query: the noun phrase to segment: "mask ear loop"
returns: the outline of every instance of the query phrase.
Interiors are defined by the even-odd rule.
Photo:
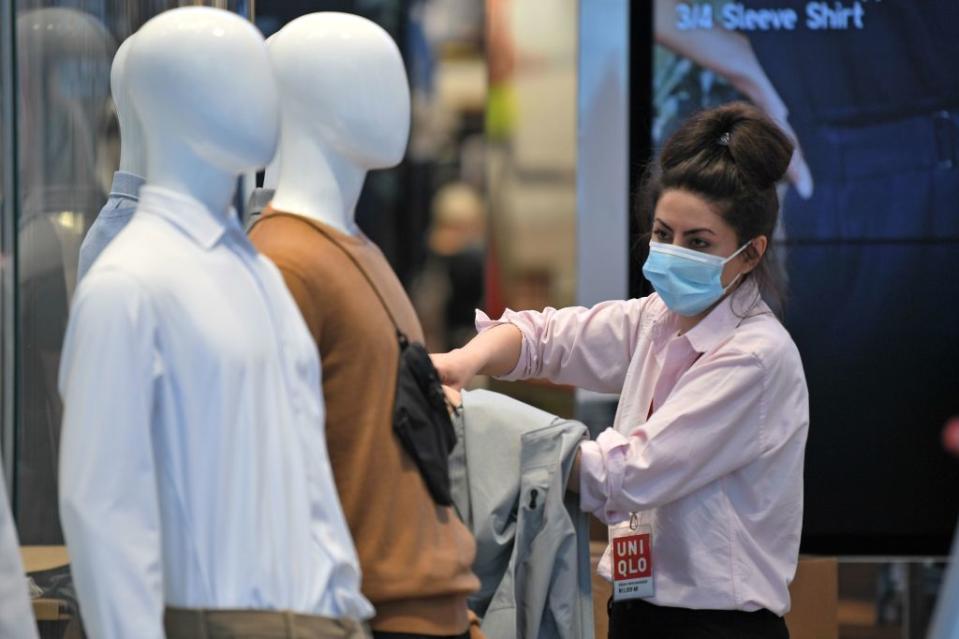
[[[733,259],[746,250],[746,248],[752,245],[753,240],[748,241],[735,252],[723,261],[724,265]]]

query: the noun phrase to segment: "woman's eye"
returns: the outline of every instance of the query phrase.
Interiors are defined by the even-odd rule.
[[[665,230],[661,229],[657,229],[652,233],[658,240],[663,241],[667,240],[668,234]]]
[[[689,242],[691,247],[698,250],[705,249],[709,247],[709,243],[702,239],[698,238],[694,238]]]

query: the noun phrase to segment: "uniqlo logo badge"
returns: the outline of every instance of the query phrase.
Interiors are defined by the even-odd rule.
[[[647,533],[639,534],[615,538],[612,545],[613,572],[614,580],[619,581],[650,578],[652,576],[651,535]]]

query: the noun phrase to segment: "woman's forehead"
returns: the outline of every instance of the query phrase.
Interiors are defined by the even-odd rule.
[[[731,228],[719,214],[716,205],[693,193],[683,190],[671,189],[664,192],[657,203],[655,211],[655,217],[675,230],[679,228],[708,228],[718,232],[725,229],[732,232]]]

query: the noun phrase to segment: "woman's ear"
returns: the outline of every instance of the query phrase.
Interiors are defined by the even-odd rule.
[[[760,262],[768,247],[768,238],[764,234],[751,240],[748,247],[742,253],[745,264],[745,268],[743,273],[751,272]]]

